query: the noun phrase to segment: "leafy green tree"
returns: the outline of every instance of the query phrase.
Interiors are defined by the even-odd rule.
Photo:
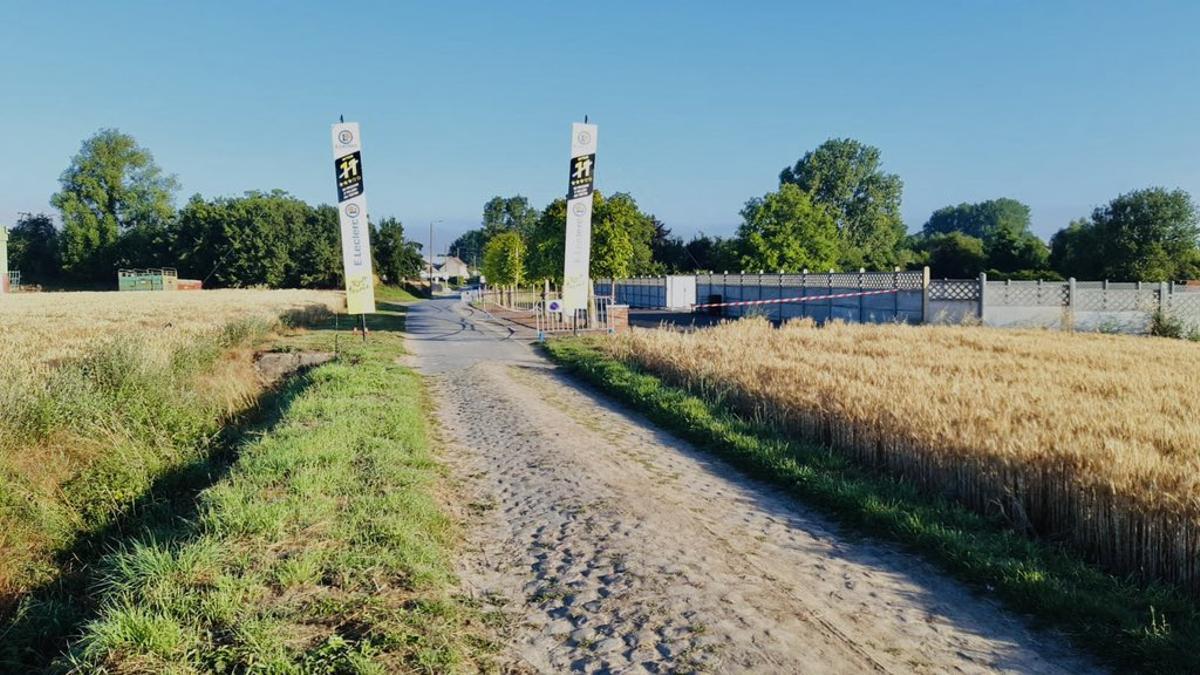
[[[1101,245],[1104,277],[1113,279],[1166,280],[1180,277],[1182,265],[1194,257],[1198,244],[1197,213],[1189,194],[1182,190],[1168,191],[1162,188],[1151,188],[1132,192],[1119,196],[1108,205],[1095,210],[1091,219]]]
[[[385,218],[379,222],[374,248],[379,272],[387,282],[395,284],[405,279],[418,276],[423,263],[419,244],[405,240],[403,224],[397,218]]]
[[[888,269],[897,261],[898,246],[906,232],[900,211],[903,183],[897,175],[886,173],[881,169],[880,150],[852,139],[830,139],[813,151],[807,153],[791,167],[784,168],[780,175],[781,184],[793,184],[808,193],[813,203],[828,210],[835,220],[841,242],[840,261],[843,266],[854,268],[864,266],[876,269]]]
[[[1011,198],[1000,198],[976,203],[964,203],[939,209],[933,213],[923,227],[923,236],[930,237],[957,232],[970,237],[982,240],[987,258],[987,268],[1006,275],[1022,270],[1036,277],[1039,270],[1047,270],[1049,250],[1045,243],[1030,231],[1030,208],[1026,205]]]
[[[545,207],[537,219],[530,237],[526,266],[528,278],[535,281],[548,280],[558,283],[562,282],[565,244],[566,200],[558,197]]]
[[[1060,230],[1052,236],[1050,247],[1050,266],[1056,271],[1066,276],[1084,279],[1101,279],[1103,275],[1095,229],[1087,218],[1081,218],[1072,221],[1067,227]]]
[[[743,269],[796,271],[804,268],[829,269],[838,262],[839,244],[837,226],[830,212],[814,204],[808,193],[793,184],[785,183],[775,192],[750,200],[742,211],[744,221],[738,230],[741,252],[741,265]]]
[[[483,274],[489,284],[499,286],[512,286],[519,285],[525,280],[525,244],[520,234],[514,231],[500,232],[491,238],[484,250]]]
[[[977,203],[961,203],[956,206],[947,206],[935,211],[923,227],[923,231],[926,235],[947,234],[953,232],[958,232],[987,242],[1001,232],[1017,234],[1028,232],[1030,227],[1030,208],[1019,201],[1008,198],[1000,198]]]
[[[925,239],[925,244],[932,276],[939,278],[974,278],[986,269],[987,258],[982,240],[955,231],[947,233],[936,234]]]
[[[685,245],[682,239],[671,235],[671,230],[661,221],[652,215],[650,217],[654,232],[651,243],[652,274],[673,273],[693,269],[687,253]]]
[[[449,254],[459,258],[473,267],[478,267],[487,241],[482,228],[470,230],[454,240],[448,248]],[[533,226],[529,228],[532,232]]]
[[[104,129],[84,141],[80,151],[60,178],[61,190],[51,197],[51,203],[60,211],[63,224],[62,241],[62,258],[65,271],[80,280],[106,280],[113,277],[117,264],[144,265],[160,263],[160,259],[141,261],[150,251],[161,252],[166,250],[170,234],[168,230],[174,214],[173,197],[178,188],[176,178],[163,173],[148,150],[139,146],[133,137],[113,129]],[[126,251],[122,255],[121,240],[124,236],[127,240]]]
[[[181,275],[202,279],[210,286],[330,287],[340,284],[342,277],[337,210],[331,206],[313,207],[281,190],[268,193],[248,192],[242,197],[225,197],[207,200],[198,195],[193,196],[180,212],[177,225],[176,254]]]
[[[1040,238],[1030,232],[1005,229],[1001,229],[983,242],[989,268],[1002,272],[1014,272],[1022,270],[1047,270],[1049,263],[1049,248]]]
[[[626,193],[616,193],[607,199],[598,191],[593,194],[592,237],[590,271],[592,277],[625,277],[635,274],[647,274],[655,269],[651,244],[655,235],[655,225],[652,217],[640,211],[634,198]],[[536,280],[548,279],[558,282],[562,281],[565,242],[566,200],[558,198],[545,208],[531,231],[527,269],[529,278]]]
[[[58,232],[50,216],[44,213],[35,214],[24,213],[9,232],[8,247],[9,269],[21,272],[23,283],[36,283],[43,284],[57,280],[61,275],[60,241]]]
[[[514,231],[527,238],[531,232],[538,218],[538,211],[530,205],[528,199],[523,196],[518,195],[508,198],[495,196],[484,205],[482,229],[484,233],[484,246],[491,237],[503,232]]]
[[[692,265],[691,269],[714,272],[738,271],[740,267],[740,255],[738,251],[737,240],[724,238],[717,236],[709,236],[702,233],[696,235],[684,247],[685,252]]]
[[[628,193],[616,193],[607,198],[596,192],[593,217],[591,276],[596,277],[609,277],[616,278],[647,274],[655,272],[652,244],[656,232],[655,219],[641,211],[632,195]]]

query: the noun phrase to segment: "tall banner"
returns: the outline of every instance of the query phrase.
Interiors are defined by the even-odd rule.
[[[375,312],[372,264],[363,174],[359,125],[355,123],[340,123],[332,125],[332,137],[345,283],[347,295],[347,310],[349,314],[363,314]]]
[[[592,124],[572,123],[570,175],[567,203],[564,273],[562,292],[562,307],[565,313],[587,308],[590,282],[589,276],[594,177],[597,142],[597,126]]]

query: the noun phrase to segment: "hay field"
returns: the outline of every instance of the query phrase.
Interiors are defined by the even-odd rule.
[[[1200,389],[1200,345],[1177,340],[968,327],[833,325],[823,328],[796,321],[778,330],[763,320],[743,320],[696,332],[636,331],[606,344],[610,353],[708,397],[717,398],[806,439],[831,446],[885,472],[914,481],[928,491],[945,494],[983,512],[1002,515],[1013,527],[1044,537],[1067,540],[1110,569],[1166,580],[1200,591]]]

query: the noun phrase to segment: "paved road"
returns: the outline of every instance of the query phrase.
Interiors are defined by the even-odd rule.
[[[988,600],[977,597],[917,559],[878,543],[845,538],[834,525],[770,488],[744,478],[724,464],[659,431],[632,412],[608,402],[563,377],[505,327],[450,299],[413,306],[408,321],[415,366],[431,375],[447,461],[456,479],[455,494],[468,527],[461,573],[468,590],[511,617],[508,639],[513,661],[542,672],[685,672],[702,668],[722,672],[836,673],[879,672],[1015,672],[1078,673],[1094,669],[1051,635],[1038,634]]]

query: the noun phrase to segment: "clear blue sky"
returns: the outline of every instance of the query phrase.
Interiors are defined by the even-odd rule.
[[[10,224],[18,211],[46,210],[60,173],[85,137],[105,126],[132,133],[183,186],[178,202],[197,192],[211,197],[279,187],[314,203],[334,199],[328,125],[340,114],[362,123],[368,196],[374,216],[396,215],[422,240],[431,219],[441,219],[437,247],[479,221],[483,201],[495,194],[525,193],[539,207],[564,192],[570,123],[588,114],[600,127],[597,187],[628,192],[680,234],[733,232],[744,200],[775,188],[779,170],[829,137],[849,136],[880,147],[886,167],[904,179],[904,215],[910,229],[918,229],[933,209],[948,204],[1009,195],[1032,205],[1035,231],[1044,236],[1122,192],[1151,185],[1182,187],[1200,199],[1200,3],[977,1],[963,2],[798,2],[458,3],[147,2],[5,3],[0,12],[0,126],[5,130],[0,173],[0,223]]]

